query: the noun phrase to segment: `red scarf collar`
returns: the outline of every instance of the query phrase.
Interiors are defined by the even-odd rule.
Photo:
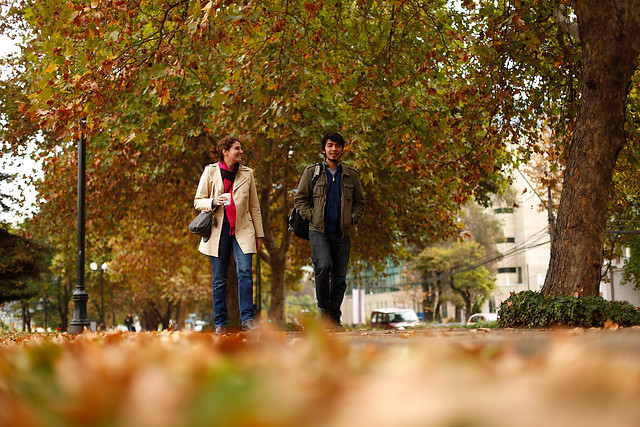
[[[228,169],[224,161],[220,161],[221,174],[223,178],[223,183],[225,192],[231,194],[231,204],[225,207],[226,216],[229,221],[230,225],[230,235],[235,235],[236,215],[236,206],[233,197],[233,186],[236,174],[239,169],[239,164],[236,164],[232,171]],[[230,173],[223,173],[222,170],[229,172]]]

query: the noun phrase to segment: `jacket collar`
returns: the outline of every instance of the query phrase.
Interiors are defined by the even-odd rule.
[[[250,174],[248,173],[250,169],[247,167],[241,164],[236,175],[233,186],[234,190],[238,188],[244,184],[249,178]],[[213,168],[213,175],[214,185],[220,188],[224,188],[223,180],[220,171],[218,162],[211,164]]]
[[[329,168],[328,162],[325,160],[324,159],[323,164],[324,168],[327,169]],[[342,163],[340,160],[337,167],[340,168],[338,169],[342,168]]]

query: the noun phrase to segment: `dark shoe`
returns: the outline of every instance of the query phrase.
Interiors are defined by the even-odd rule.
[[[215,334],[221,335],[226,333],[226,327],[224,326],[216,326],[215,329]]]
[[[330,328],[331,330],[337,332],[342,332],[346,330],[346,329],[341,323],[340,319],[329,319],[330,324],[329,322]]]
[[[255,330],[256,328],[255,324],[254,324],[253,320],[248,320],[242,323],[242,331],[246,332]]]
[[[347,329],[339,322],[335,322],[332,326],[332,330],[336,332],[343,332]]]

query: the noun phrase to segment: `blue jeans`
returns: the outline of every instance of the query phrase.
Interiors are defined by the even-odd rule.
[[[350,251],[350,236],[344,236],[340,233],[322,233],[311,230],[309,234],[312,248],[312,258],[315,274],[316,295],[319,308],[323,316],[329,317],[334,321],[340,323],[341,312],[340,308],[343,301],[346,288],[346,277]]]
[[[230,236],[229,233],[230,228],[229,223],[225,221],[222,228],[218,250],[218,257],[210,257],[213,271],[213,300],[214,322],[214,326],[227,326],[226,288],[227,282],[227,274],[231,252],[233,251],[238,279],[238,293],[240,316],[243,324],[253,319],[254,315],[253,306],[253,287],[252,264],[252,254],[244,254],[239,245],[235,235]]]

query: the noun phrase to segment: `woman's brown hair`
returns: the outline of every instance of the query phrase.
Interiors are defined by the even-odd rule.
[[[227,136],[218,142],[217,146],[213,146],[210,150],[210,154],[211,158],[215,161],[221,161],[223,158],[223,150],[230,150],[234,143],[241,141],[236,137],[231,136]]]

